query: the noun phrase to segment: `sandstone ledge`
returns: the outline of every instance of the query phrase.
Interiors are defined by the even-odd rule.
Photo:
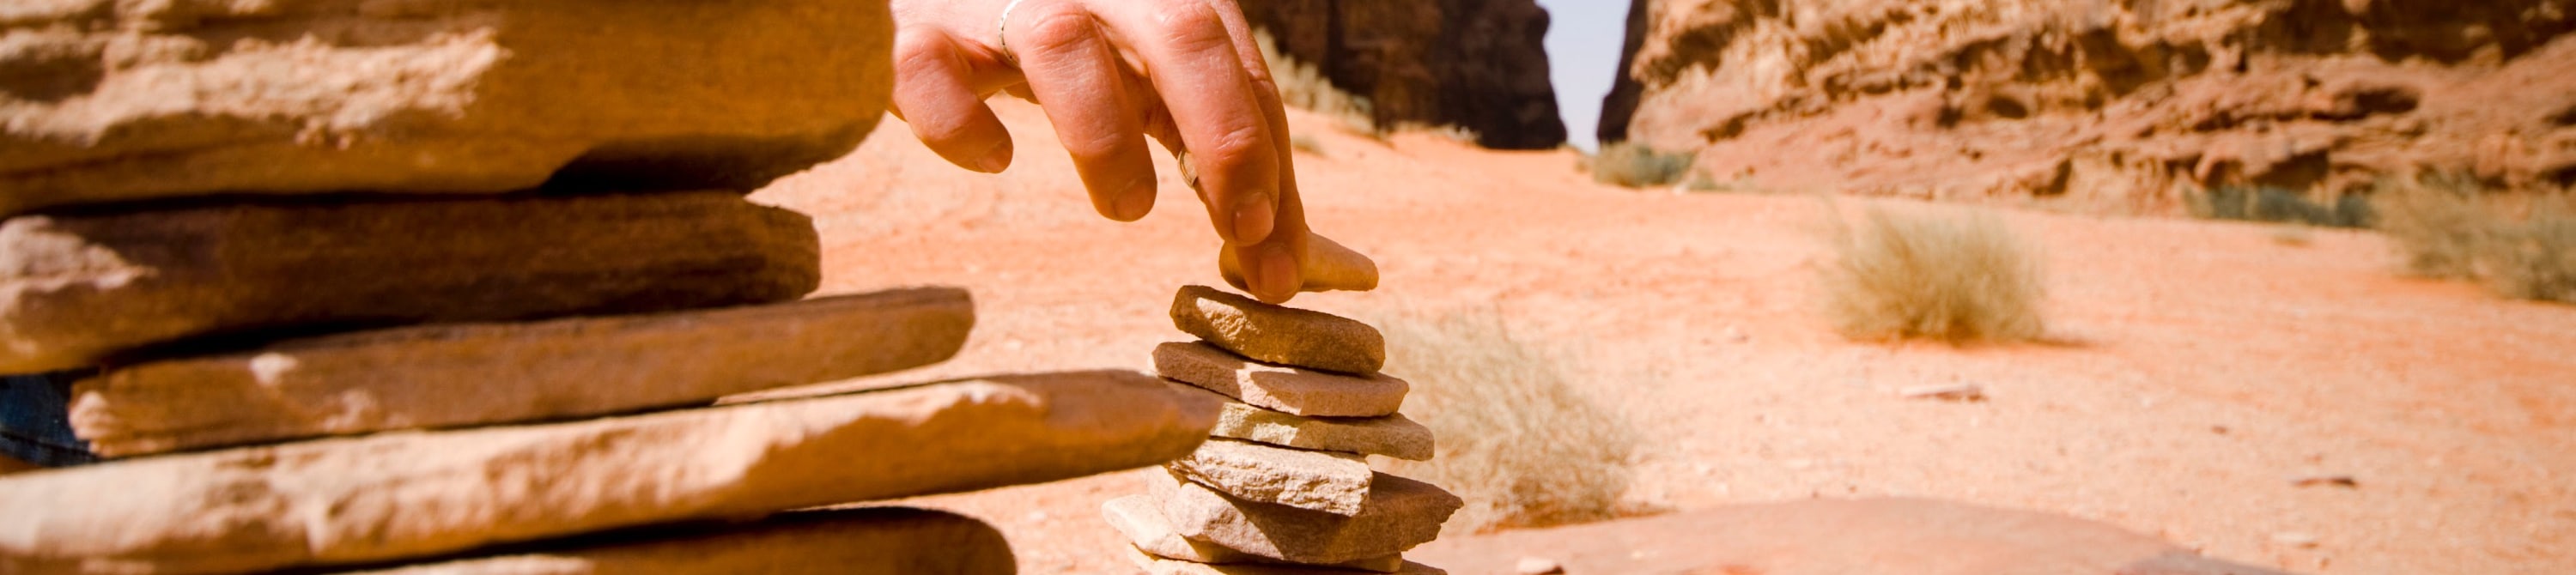
[[[118,456],[384,430],[485,425],[608,414],[712,401],[719,396],[862,376],[935,363],[955,355],[975,321],[970,295],[956,288],[923,288],[736,308],[523,323],[420,326],[292,341],[240,353],[152,362],[114,370],[75,385],[70,423],[102,455]]]
[[[1203,440],[1217,406],[1171,392],[1155,378],[1131,372],[1095,371],[986,378],[858,394],[784,400],[575,422],[438,432],[393,432],[362,437],[149,458],[0,477],[0,507],[15,514],[0,526],[0,572],[32,574],[86,572],[245,572],[300,565],[369,563],[450,553],[486,545],[693,519],[750,517],[785,509],[1042,482],[1159,463],[1187,453]]]

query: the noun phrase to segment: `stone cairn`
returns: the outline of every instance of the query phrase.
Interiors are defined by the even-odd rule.
[[[1407,382],[1379,373],[1386,357],[1383,335],[1363,323],[1314,311],[1270,305],[1201,285],[1180,289],[1170,311],[1176,327],[1201,341],[1162,343],[1152,354],[1154,369],[1178,391],[1205,396],[1224,405],[1210,438],[1189,455],[1166,464],[1149,494],[1127,496],[1104,503],[1105,519],[1134,543],[1137,563],[1151,574],[1443,573],[1438,569],[1403,560],[1400,553],[1436,538],[1444,521],[1464,504],[1459,498],[1429,483],[1372,471],[1365,458],[1369,455],[1428,461],[1435,453],[1431,431],[1397,412],[1409,388]],[[1346,252],[1324,240],[1323,261]]]
[[[74,373],[72,425],[108,462],[0,476],[0,573],[1011,573],[1014,559],[997,530],[973,519],[929,510],[831,505],[1049,481],[1165,462],[1195,450],[1218,415],[1217,402],[1176,394],[1157,378],[1126,370],[1016,375],[839,392],[781,389],[943,362],[962,347],[975,316],[963,289],[921,288],[807,299],[821,281],[819,237],[806,215],[745,201],[746,191],[854,148],[884,113],[890,24],[884,3],[848,0],[447,2],[310,0],[147,3],[63,0],[0,9],[0,56],[0,373]]]

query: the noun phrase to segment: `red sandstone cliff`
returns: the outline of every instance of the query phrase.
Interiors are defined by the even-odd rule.
[[[2067,196],[2086,204],[2165,208],[2191,190],[2235,184],[2348,193],[2382,177],[2428,172],[2463,174],[2512,190],[2562,188],[2576,181],[2576,42],[2564,34],[2576,26],[2576,0],[1939,0],[1636,0],[1628,76],[1605,104],[1604,140],[1630,139],[1662,148],[1700,149],[1700,166],[1713,177],[1775,188],[1925,196]]]
[[[1250,21],[1273,32],[1280,52],[1316,66],[1340,88],[1371,100],[1380,125],[1410,122],[1463,126],[1476,132],[1482,146],[1509,149],[1546,149],[1562,144],[1566,137],[1553,94],[1542,41],[1550,19],[1533,0],[1244,0],[1241,4]]]

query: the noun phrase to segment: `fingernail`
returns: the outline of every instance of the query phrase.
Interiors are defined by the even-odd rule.
[[[1149,214],[1155,202],[1157,191],[1154,180],[1148,179],[1133,187],[1113,201],[1117,219],[1121,221],[1135,221]]]
[[[1002,173],[1009,165],[1012,158],[1013,150],[1011,145],[1006,141],[996,145],[981,156],[978,161],[978,170],[987,173]]]
[[[1233,224],[1234,242],[1246,244],[1259,243],[1269,236],[1274,225],[1275,211],[1272,195],[1265,191],[1249,193],[1240,196],[1236,204]]]
[[[1274,302],[1285,301],[1297,293],[1302,283],[1298,273],[1297,264],[1285,244],[1279,244],[1263,249],[1261,256],[1259,286],[1264,298]]]

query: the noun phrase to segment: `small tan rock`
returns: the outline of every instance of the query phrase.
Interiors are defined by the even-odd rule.
[[[1377,266],[1366,256],[1319,234],[1309,234],[1306,257],[1300,265],[1301,291],[1310,292],[1337,291],[1368,291],[1378,286],[1379,278]],[[1219,267],[1222,278],[1230,285],[1239,290],[1249,291],[1249,287],[1243,278],[1242,266],[1234,250],[1220,249]]]
[[[501,543],[701,519],[751,517],[787,509],[1051,481],[1169,461],[1197,447],[1218,410],[1215,405],[1175,394],[1153,377],[1122,371],[1093,371],[946,382],[867,393],[802,398],[563,423],[434,432],[397,432],[269,446],[151,457],[0,477],[0,507],[12,515],[0,525],[0,573],[146,572],[177,573],[261,571],[301,565],[357,564],[438,555]]]
[[[1315,311],[1277,306],[1204,286],[1184,286],[1176,295],[1171,314],[1177,328],[1244,357],[1271,363],[1353,374],[1373,374],[1383,368],[1385,353],[1383,336],[1375,329],[1360,322]]]
[[[1397,558],[1399,563],[1395,568],[1384,571],[1365,570],[1316,565],[1276,564],[1210,564],[1168,559],[1140,552],[1131,554],[1131,558],[1147,575],[1357,575],[1373,573],[1393,573],[1397,575],[1446,575],[1447,571]]]
[[[1515,565],[1514,572],[1518,575],[1563,575],[1566,571],[1561,564],[1551,559],[1531,556],[1521,558]]]
[[[1159,345],[1152,354],[1155,368],[1161,376],[1231,397],[1248,404],[1297,415],[1329,417],[1379,417],[1397,413],[1410,386],[1405,381],[1382,374],[1353,376],[1254,362],[1201,342],[1169,342]]]
[[[1226,405],[1210,435],[1301,449],[1350,452],[1421,461],[1432,459],[1435,453],[1435,437],[1428,428],[1398,413],[1380,417],[1359,418],[1343,417],[1307,417],[1253,406],[1198,387],[1176,383],[1172,386],[1187,393],[1210,395]]]
[[[918,573],[969,575],[1007,575],[1014,572],[1014,557],[1002,534],[982,521],[946,512],[897,507],[870,508],[785,513],[744,525],[694,525],[615,534],[608,537],[579,537],[529,550],[362,572],[367,575],[727,575],[745,573],[781,575],[908,575]]]
[[[1299,450],[1221,438],[1208,440],[1190,454],[1166,464],[1174,474],[1243,500],[1276,504],[1346,516],[1356,515],[1365,503],[1373,473],[1362,454]]]
[[[1236,564],[1255,563],[1278,564],[1280,560],[1241,553],[1220,546],[1190,541],[1173,532],[1154,502],[1144,495],[1133,495],[1112,500],[1103,505],[1103,515],[1111,526],[1127,536],[1138,550],[1155,557],[1206,564]],[[1398,554],[1381,557],[1320,566],[1375,572],[1395,572],[1403,567],[1404,561]]]
[[[451,324],[411,327],[290,341],[246,352],[145,363],[111,371],[75,385],[71,425],[102,455],[122,456],[319,436],[401,429],[482,425],[597,415],[705,402],[728,394],[843,379],[925,365],[948,359],[962,346],[974,322],[972,300],[962,288],[922,288],[736,308],[508,324]]]
[[[0,373],[26,373],[93,365],[107,358],[202,336],[333,330],[439,322],[512,321],[583,315],[654,312],[788,301],[814,290],[820,279],[819,238],[809,218],[796,212],[750,203],[733,191],[627,195],[521,196],[449,200],[386,200],[294,205],[234,204],[106,214],[88,213],[14,217],[0,223]]]
[[[1335,563],[1399,553],[1438,537],[1442,522],[1464,504],[1458,497],[1427,483],[1378,472],[1372,480],[1367,502],[1355,517],[1237,499],[1175,476],[1153,481],[1152,496],[1175,531],[1189,540],[1222,546],[1240,552],[1298,563]]]

